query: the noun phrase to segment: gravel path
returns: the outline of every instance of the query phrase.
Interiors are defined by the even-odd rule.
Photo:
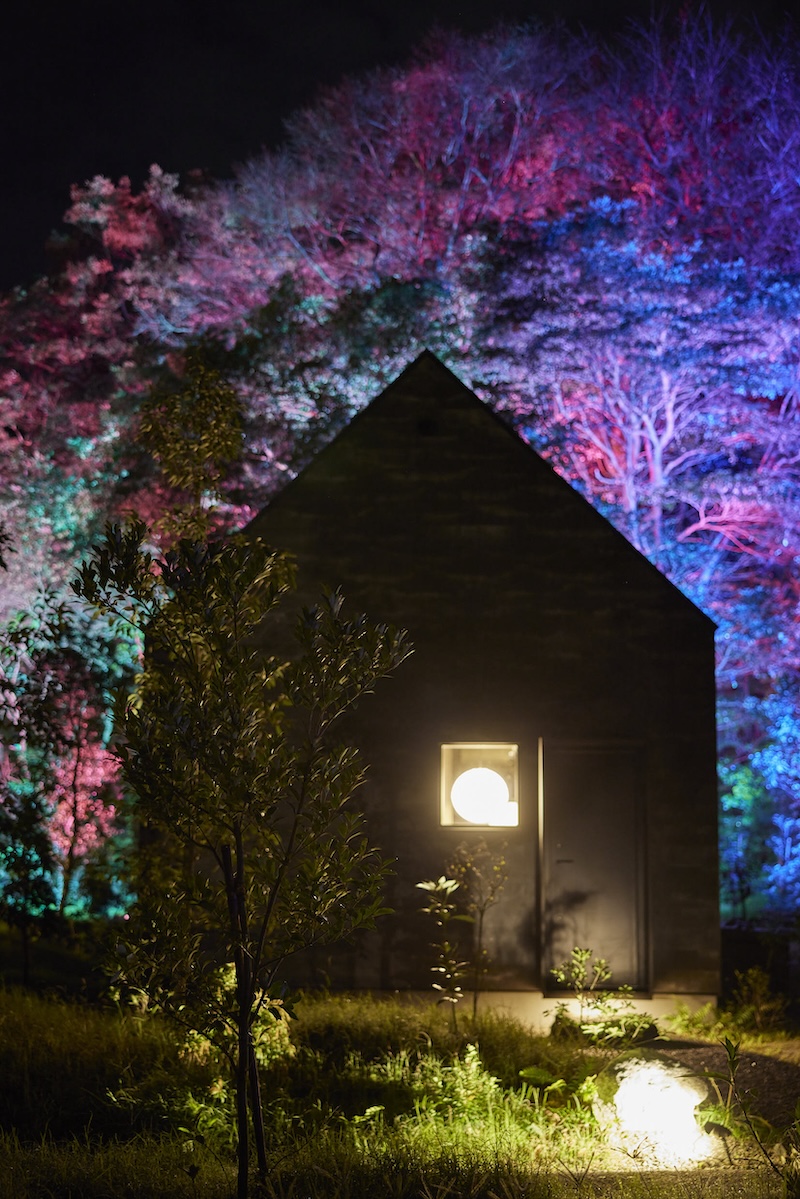
[[[752,1103],[753,1111],[778,1128],[784,1128],[793,1122],[796,1106],[800,1100],[800,1064],[762,1053],[741,1050],[738,1083],[743,1093]],[[687,1041],[674,1041],[655,1042],[654,1048],[679,1061],[698,1074],[706,1072],[727,1075],[727,1058],[723,1046]],[[724,1084],[719,1083],[723,1099],[728,1095]],[[779,1045],[775,1050],[789,1053]]]

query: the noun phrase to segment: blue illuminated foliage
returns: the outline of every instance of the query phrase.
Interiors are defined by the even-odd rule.
[[[773,829],[773,804],[763,778],[748,764],[723,764],[720,769],[720,853],[722,872],[721,904],[724,917],[744,921],[758,914],[763,906],[767,869],[772,857],[768,843]]]

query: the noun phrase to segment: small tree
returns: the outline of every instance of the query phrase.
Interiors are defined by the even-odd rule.
[[[119,906],[120,896],[122,824],[116,762],[107,751],[109,684],[130,672],[125,645],[109,641],[104,623],[81,620],[76,604],[60,600],[51,590],[42,590],[27,610],[12,614],[0,629],[0,912],[21,937],[23,984],[29,982],[33,941],[44,932],[66,929],[63,921],[94,906],[95,914]]]
[[[488,910],[498,902],[508,877],[504,855],[506,842],[495,852],[482,837],[477,843],[463,842],[457,848],[452,862],[447,869],[448,875],[462,886],[462,899],[466,904],[466,914],[474,924],[474,939],[471,964],[473,988],[473,1019],[477,1016],[479,990],[481,982],[488,972],[490,961],[485,942],[485,918]]]
[[[2,758],[0,803],[7,808],[2,820],[7,878],[21,868],[31,849],[47,878],[60,917],[83,908],[82,881],[85,868],[100,855],[106,843],[120,832],[118,810],[121,799],[116,779],[118,765],[105,748],[110,729],[108,686],[126,674],[125,647],[104,642],[101,629],[89,629],[72,606],[44,590],[28,611],[15,614],[0,631],[0,754]],[[25,851],[21,838],[33,836],[37,835]],[[50,843],[47,855],[40,854],[45,840]]]
[[[441,995],[440,1002],[450,1002],[454,1031],[456,1027],[455,1006],[463,996],[461,982],[471,974],[473,995],[472,1014],[476,1019],[480,984],[489,967],[489,956],[485,946],[485,918],[487,912],[498,900],[508,877],[504,855],[506,843],[495,853],[483,838],[476,842],[462,842],[456,849],[453,860],[447,867],[447,873],[436,880],[422,881],[416,885],[428,893],[430,899],[422,911],[432,916],[441,932],[439,940],[432,946],[438,955],[432,970],[437,979],[432,985]],[[460,960],[462,948],[452,941],[458,922],[473,925],[472,948],[467,960]]]
[[[136,521],[126,530],[111,527],[74,584],[77,594],[99,610],[138,627],[146,648],[138,691],[119,707],[119,750],[124,776],[138,796],[142,819],[153,834],[138,877],[139,892],[124,971],[127,979],[187,1026],[206,1035],[228,1054],[236,1086],[239,1198],[247,1196],[249,1167],[249,1102],[260,1177],[266,1176],[267,1163],[253,1034],[254,1022],[267,1011],[280,1012],[279,981],[284,965],[294,953],[371,926],[381,911],[380,890],[385,867],[364,836],[363,819],[349,803],[364,774],[355,749],[331,743],[331,734],[339,719],[411,652],[404,634],[359,619],[346,621],[338,593],[303,611],[295,628],[294,653],[268,655],[259,647],[268,632],[286,641],[281,609],[295,578],[288,559],[242,537],[218,547],[184,541],[156,560],[144,548],[145,527]],[[234,966],[235,994],[220,989],[220,968]]]
[[[452,896],[461,884],[454,879],[441,876],[437,879],[420,881],[416,886],[428,893],[428,902],[420,911],[433,917],[440,932],[439,939],[430,946],[436,951],[436,960],[431,970],[435,977],[431,987],[439,993],[438,1003],[450,1004],[453,1032],[457,1031],[456,1006],[463,996],[462,981],[466,976],[469,964],[466,960],[461,960],[459,946],[453,939],[456,930],[450,926],[459,921],[472,923],[472,917],[459,912],[457,903]]]

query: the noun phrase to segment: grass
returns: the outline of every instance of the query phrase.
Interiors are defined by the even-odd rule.
[[[475,1022],[463,1015],[456,1033],[443,1009],[369,997],[319,996],[302,999],[287,1037],[278,1024],[262,1046],[271,1172],[262,1199],[589,1199],[777,1199],[781,1181],[764,1170],[616,1174],[602,1170],[605,1153],[591,1109],[592,1079],[608,1062],[608,1053],[534,1034],[518,1022],[486,1013]],[[172,1028],[156,1017],[9,990],[0,993],[0,1199],[228,1199],[235,1189],[230,1096],[223,1062],[205,1042],[181,1043]]]

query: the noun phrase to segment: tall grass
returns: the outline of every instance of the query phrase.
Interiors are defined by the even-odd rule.
[[[203,1071],[182,1054],[173,1029],[155,1016],[145,1020],[113,1009],[103,1010],[75,1002],[47,999],[21,991],[0,991],[0,1129],[14,1130],[19,1138],[39,1140],[44,1134],[55,1140],[84,1135],[89,1130],[93,1139],[131,1135],[159,1121],[152,1116],[159,1106],[136,1113],[114,1101],[112,1094],[134,1081],[159,1096],[164,1128],[169,1129],[169,1097],[203,1081]]]
[[[777,1199],[781,1191],[767,1175],[731,1171],[721,1176],[675,1174],[573,1177],[525,1168],[521,1170],[443,1155],[434,1165],[400,1160],[355,1161],[349,1150],[327,1145],[324,1152],[274,1171],[258,1199]],[[141,1138],[131,1142],[88,1146],[80,1141],[23,1146],[6,1134],[0,1134],[0,1199],[230,1199],[235,1190],[232,1173],[203,1148],[188,1151],[177,1142],[157,1143]]]
[[[89,1136],[58,1142],[46,1136],[38,1142],[21,1142],[14,1133],[0,1133],[0,1199],[162,1199],[226,1199],[234,1193],[233,1170],[205,1148],[175,1139],[158,1139],[140,1134],[129,1140],[99,1141]]]
[[[366,997],[324,996],[301,1000],[288,1037],[278,1035],[264,1050],[270,1173],[262,1199],[550,1199],[613,1197],[660,1199],[774,1199],[780,1190],[766,1174],[727,1172],[719,1182],[711,1173],[627,1176],[596,1173],[604,1154],[587,1096],[608,1055],[536,1035],[518,1022],[488,1013],[463,1021],[457,1032],[440,1008]],[[0,1199],[228,1199],[234,1188],[232,1099],[223,1060],[206,1042],[182,1039],[158,1017],[67,1003],[9,991],[0,994]]]

